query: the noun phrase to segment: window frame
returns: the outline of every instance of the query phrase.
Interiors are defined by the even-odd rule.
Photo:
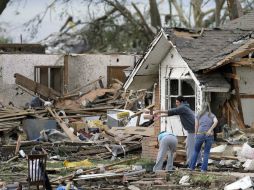
[[[169,77],[165,79],[165,107],[166,109],[170,109],[176,106],[172,105],[171,106],[172,98],[175,98],[181,95],[182,96],[186,98],[194,98],[194,109],[196,109],[196,98],[195,100],[196,94],[196,85],[193,79],[191,78],[171,78]],[[182,95],[182,81],[187,81],[185,80],[190,80],[194,82],[194,94],[192,95]],[[176,95],[171,95],[170,89],[171,81],[173,80],[177,80],[178,82],[178,94]]]
[[[51,70],[54,69],[59,69],[60,82],[59,87],[60,85],[60,89],[59,93],[63,94],[64,90],[64,83],[63,85],[64,77],[64,66],[53,66],[37,65],[39,66],[34,66],[34,81],[40,83],[42,83],[42,81],[40,81],[41,73],[41,69],[47,69],[47,85],[43,84],[49,88],[51,88],[57,91],[59,90],[54,89],[52,85],[52,80],[53,76]]]

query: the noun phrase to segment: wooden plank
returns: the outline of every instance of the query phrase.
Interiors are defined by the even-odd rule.
[[[15,73],[14,76],[16,78],[15,83],[19,85],[36,93],[37,93],[42,96],[46,98],[50,98],[54,100],[57,100],[61,95],[60,93],[39,83],[36,82],[24,76],[17,73]]]
[[[17,120],[22,119],[28,117],[26,116],[19,116],[17,117],[12,117],[1,119],[0,118],[0,122],[9,121],[13,120]]]
[[[150,114],[152,111],[151,112],[152,108],[153,110],[154,104],[152,104],[143,109],[139,111],[130,117],[133,118],[140,115],[145,112],[145,111],[150,110]]]
[[[73,133],[64,122],[58,115],[54,113],[50,107],[47,107],[48,112],[53,116],[58,123],[59,125],[70,139],[75,142],[76,141],[80,141],[78,137],[73,134]]]
[[[252,39],[250,40],[242,46],[240,47],[236,50],[230,54],[228,55],[222,60],[218,62],[213,66],[209,68],[204,70],[203,73],[207,73],[211,71],[212,70],[216,69],[230,63],[235,62],[235,60],[243,57],[247,55],[252,52],[254,52],[254,40]]]
[[[116,135],[121,133],[126,134],[134,135],[149,136],[154,136],[154,128],[152,127],[113,127],[108,131],[111,133],[115,135],[116,137]]]
[[[254,94],[240,94],[240,98],[253,99],[254,98]]]
[[[17,155],[19,151],[21,144],[21,135],[19,135],[17,141],[15,152],[15,155]]]
[[[233,80],[235,89],[236,100],[237,100],[239,114],[242,121],[244,124],[244,120],[242,106],[240,97],[239,84],[237,80]],[[236,75],[236,68],[234,67],[232,67],[232,73]]]
[[[228,101],[226,104],[228,109],[229,109],[229,111],[233,116],[235,119],[237,123],[240,128],[245,128],[245,125],[241,119],[238,113],[234,107],[235,106],[231,105]]]
[[[23,91],[34,97],[38,97],[44,104],[45,102],[45,100],[36,95],[32,93],[30,93],[32,92],[23,87],[19,85],[18,84],[18,88],[22,89]]]
[[[14,117],[24,116],[29,115],[33,115],[37,113],[33,111],[30,112],[26,111],[22,111],[24,112],[14,113],[9,114],[5,114],[1,116],[0,115],[0,119]]]
[[[254,58],[241,58],[240,60],[232,62],[231,65],[234,66],[245,66],[254,67],[254,63],[253,65],[254,61]]]
[[[138,139],[139,140],[141,140],[143,136],[139,135],[134,135],[130,137],[129,137],[122,141],[123,145],[124,143],[128,143]]]

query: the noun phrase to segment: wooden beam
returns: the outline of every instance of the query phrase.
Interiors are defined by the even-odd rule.
[[[252,58],[241,58],[241,59],[236,61],[232,61],[231,65],[234,66],[243,66],[254,67],[254,59]]]
[[[16,156],[19,152],[21,144],[21,135],[19,135],[17,141],[15,152],[15,154]]]
[[[225,58],[218,62],[213,66],[209,68],[203,70],[203,73],[207,73],[213,70],[223,66],[230,63],[234,62],[236,59],[240,59],[245,56],[252,52],[254,52],[254,40],[252,39],[247,42],[247,43],[240,47],[236,50],[230,54],[228,54]]]
[[[21,111],[17,113],[12,113],[0,115],[0,119],[9,118],[17,117],[22,116],[33,115],[37,115],[35,114],[40,113],[42,112],[32,111]]]
[[[245,128],[245,125],[241,119],[237,111],[233,105],[231,103],[227,102],[226,105],[231,115],[233,115],[233,117],[234,117],[236,122],[240,128]]]
[[[151,113],[153,111],[151,111],[155,105],[153,104],[150,105],[143,109],[139,111],[130,117],[133,118],[140,115],[145,112],[145,111],[150,110]]]
[[[78,137],[73,134],[73,133],[64,122],[56,113],[54,113],[50,107],[47,107],[48,112],[53,116],[59,125],[63,130],[68,137],[73,141],[75,142],[76,141],[80,141]]]
[[[230,128],[231,128],[231,113],[228,107],[226,105],[227,119],[227,123]]]
[[[240,97],[239,84],[237,80],[233,80],[234,84],[236,99],[237,101],[239,114],[242,121],[244,124],[244,119],[243,114],[241,101]],[[235,76],[236,74],[236,68],[234,67],[232,67],[232,72]]]
[[[240,98],[242,98],[245,99],[243,98],[250,99],[254,99],[254,94],[240,94]]]
[[[60,93],[46,86],[36,82],[20,74],[16,73],[14,75],[15,79],[16,78],[15,82],[19,85],[40,95],[46,98],[51,98],[49,99],[57,100],[61,95]]]
[[[23,87],[19,85],[18,84],[18,88],[19,88],[23,91],[34,97],[38,97],[44,104],[45,102],[45,100],[34,94],[30,92],[30,91]]]
[[[27,117],[28,116],[16,116],[18,117],[13,117],[2,119],[0,119],[0,122],[2,122],[14,120],[20,120]]]

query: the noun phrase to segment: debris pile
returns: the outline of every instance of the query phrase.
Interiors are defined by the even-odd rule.
[[[33,96],[33,100],[25,105],[24,109],[17,108],[13,105],[6,106],[2,105],[0,111],[0,135],[1,141],[0,152],[1,162],[0,173],[6,176],[0,175],[0,186],[7,188],[8,184],[27,186],[27,171],[30,166],[27,158],[33,148],[38,146],[45,151],[47,157],[46,170],[53,187],[65,189],[71,187],[85,189],[165,189],[172,188],[193,189],[197,187],[213,187],[218,183],[218,189],[230,189],[238,185],[238,178],[221,172],[246,172],[247,177],[242,180],[248,182],[248,189],[253,182],[248,172],[254,171],[254,150],[252,146],[254,142],[253,129],[244,129],[236,127],[242,125],[235,114],[236,124],[230,127],[224,123],[221,132],[217,134],[217,141],[211,150],[209,172],[201,175],[183,169],[186,155],[184,137],[178,137],[178,144],[175,162],[176,169],[168,173],[162,172],[153,173],[152,168],[158,151],[155,125],[151,116],[154,105],[144,105],[147,97],[147,90],[124,92],[122,88],[122,83],[118,81],[109,88],[104,88],[100,78],[86,85],[91,85],[98,82],[101,86],[84,93],[83,87],[75,89],[64,95],[54,91],[19,74],[15,74],[16,82],[21,90]],[[227,103],[226,107],[233,113],[232,104]],[[154,160],[145,159],[147,155]],[[19,185],[13,182],[20,182]]]

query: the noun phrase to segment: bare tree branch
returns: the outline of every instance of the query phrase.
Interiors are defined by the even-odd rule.
[[[10,0],[1,0],[0,3],[0,16],[2,13],[5,9]]]
[[[215,14],[214,12],[215,16],[215,24],[217,28],[220,24],[221,22],[221,11],[223,7],[224,3],[225,5],[225,0],[216,0],[215,3],[216,3]]]
[[[141,20],[143,25],[144,25],[145,28],[148,34],[152,36],[151,37],[155,34],[153,32],[145,20],[143,16],[140,11],[134,3],[132,3],[132,5],[137,12],[137,13]]]
[[[193,8],[193,15],[194,17],[195,27],[200,28],[202,27],[203,22],[204,14],[201,9],[203,1],[204,0],[191,0],[191,4]]]
[[[116,0],[115,0],[115,4],[113,1],[109,0],[105,0],[108,4],[115,8],[127,19],[134,25],[138,26],[139,25],[136,21],[132,16],[131,13]]]
[[[243,15],[243,11],[240,3],[238,0],[227,0],[229,14],[230,20],[232,20],[238,18]]]
[[[151,25],[157,29],[158,31],[161,27],[161,21],[159,12],[158,7],[156,0],[149,0],[150,10]]]
[[[191,26],[191,25],[188,21],[188,20],[184,14],[184,12],[182,8],[180,6],[176,1],[177,0],[171,0],[171,1],[175,8],[179,16],[179,18],[181,22],[185,27],[190,28]]]

